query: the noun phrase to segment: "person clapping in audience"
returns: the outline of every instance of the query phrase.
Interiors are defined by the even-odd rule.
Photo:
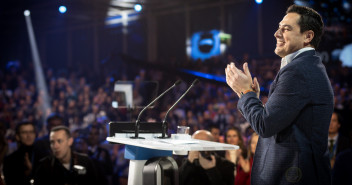
[[[22,122],[17,124],[15,134],[16,132],[16,140],[18,144],[19,148],[14,152],[5,158],[4,162],[3,173],[4,171],[5,181],[6,185],[29,185],[32,177],[33,167],[33,161],[34,157],[33,144],[35,140],[36,136],[35,125],[31,122]]]
[[[250,185],[250,175],[252,168],[253,161],[253,157],[255,152],[257,143],[259,138],[259,136],[258,134],[254,132],[251,136],[248,142],[247,158],[244,158],[243,155],[239,155],[238,163],[236,168],[237,174],[235,178],[235,185]]]
[[[242,157],[246,158],[247,157],[245,152],[243,151],[246,151],[244,144],[244,141],[242,135],[240,131],[237,127],[232,127],[228,129],[225,134],[225,142],[228,144],[238,145],[239,146],[239,150],[227,150],[225,153],[225,158],[230,161],[234,164],[237,165],[239,158],[240,155],[245,155]],[[234,171],[234,175],[236,176],[236,168]]]

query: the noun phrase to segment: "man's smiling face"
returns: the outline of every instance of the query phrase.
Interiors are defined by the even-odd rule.
[[[296,13],[288,13],[279,24],[279,28],[278,29],[275,33],[274,35],[277,41],[275,52],[278,56],[283,57],[296,51],[304,47],[305,47],[305,34],[300,32],[300,26],[298,25],[298,21],[300,17],[300,15]]]

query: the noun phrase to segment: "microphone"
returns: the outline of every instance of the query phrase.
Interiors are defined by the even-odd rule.
[[[168,136],[165,137],[168,127],[168,125],[166,121],[167,117],[169,113],[180,101],[189,91],[192,87],[198,83],[200,81],[197,79],[195,79],[189,87],[179,98],[169,109],[165,115],[165,116],[162,122],[162,136],[158,138],[168,138]]]
[[[150,107],[153,103],[159,99],[165,94],[172,89],[181,83],[181,80],[177,80],[174,84],[175,85],[173,85],[157,97],[150,103],[145,107],[142,110],[139,114],[135,123],[135,135],[134,137],[130,137],[130,138],[135,139],[143,139],[145,138],[139,137],[138,138],[139,133],[140,121],[140,117],[145,110]]]

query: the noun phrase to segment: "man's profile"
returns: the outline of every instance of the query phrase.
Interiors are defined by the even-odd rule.
[[[251,178],[251,184],[255,185],[288,184],[331,184],[329,157],[327,148],[328,132],[331,115],[333,111],[333,91],[324,65],[315,52],[319,44],[324,25],[321,16],[314,10],[307,7],[292,5],[287,10],[274,35],[277,41],[275,53],[282,58],[280,69],[270,88],[268,99],[265,105],[259,99],[260,91],[259,84],[256,78],[252,79],[247,62],[243,66],[243,71],[237,68],[233,63],[229,64],[225,70],[227,83],[240,98],[237,107],[249,123],[255,132],[259,134],[259,139],[254,157]]]

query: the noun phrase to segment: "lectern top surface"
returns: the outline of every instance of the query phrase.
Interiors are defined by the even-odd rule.
[[[146,139],[133,139],[129,138],[111,137],[107,137],[107,141],[114,143],[118,143],[123,144],[130,145],[147,148],[152,149],[160,150],[181,151],[203,151],[226,150],[234,150],[239,149],[239,146],[235,145],[207,141],[194,139],[183,139],[185,140],[177,139],[160,139],[156,138]]]

